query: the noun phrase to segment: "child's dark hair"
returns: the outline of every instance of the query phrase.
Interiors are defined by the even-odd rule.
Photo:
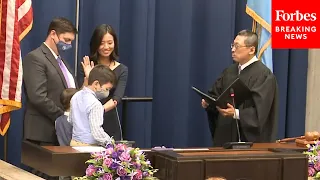
[[[94,67],[90,72],[88,79],[88,84],[90,85],[94,84],[92,83],[97,80],[100,84],[102,86],[103,84],[110,83],[114,85],[116,84],[116,76],[114,72],[108,67],[102,64],[99,64],[95,66]]]
[[[69,109],[70,109],[70,102],[72,97],[78,90],[75,88],[69,88],[65,89],[62,93],[60,97],[60,101],[63,107],[64,112],[65,111]]]

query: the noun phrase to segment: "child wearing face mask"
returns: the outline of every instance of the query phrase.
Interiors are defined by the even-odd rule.
[[[106,133],[102,127],[103,121],[104,108],[99,99],[105,98],[109,96],[109,91],[115,83],[116,79],[114,72],[104,65],[96,65],[90,72],[88,79],[88,86],[84,87],[73,96],[71,100],[70,117],[69,117],[73,127],[72,134],[72,138],[69,146],[76,146],[99,145],[104,145],[112,140],[111,139],[110,136]]]

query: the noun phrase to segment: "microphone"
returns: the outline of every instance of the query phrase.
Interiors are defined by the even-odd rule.
[[[235,119],[237,128],[238,138],[238,142],[241,142],[240,130],[238,121],[238,117],[236,115],[236,111],[235,114]],[[230,95],[232,99],[232,104],[234,108],[236,108],[235,103],[234,97],[235,97],[233,88],[231,88],[230,91]]]
[[[237,128],[238,140],[238,142],[228,142],[223,145],[223,148],[228,149],[250,149],[253,144],[252,142],[243,142],[241,141],[240,130],[239,125],[238,118],[235,114],[235,119]],[[235,105],[235,96],[234,89],[232,88],[230,88],[230,95],[232,100],[232,104],[234,108],[236,108]]]

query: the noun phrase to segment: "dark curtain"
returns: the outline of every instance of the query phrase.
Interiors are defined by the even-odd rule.
[[[83,56],[89,54],[89,42],[94,28],[99,24],[106,23],[114,27],[119,37],[120,49],[120,61],[129,67],[129,77],[125,95],[129,97],[144,96],[153,97],[153,103],[130,103],[128,107],[127,132],[127,139],[136,141],[139,147],[146,148],[163,145],[170,147],[203,147],[212,145],[205,111],[201,107],[200,98],[191,90],[191,86],[195,86],[203,90],[207,91],[222,71],[232,63],[230,46],[237,32],[243,29],[251,29],[252,20],[245,12],[246,1],[222,0],[154,0],[125,1],[103,0],[80,0],[80,18],[78,64],[74,64],[74,54],[70,53],[69,62],[79,70],[79,64]],[[280,92],[279,96],[280,106],[278,137],[298,136],[304,134],[308,55],[307,50],[274,50],[274,72],[277,78]],[[54,16],[64,16],[75,21],[75,1],[70,1],[57,0],[53,2],[46,0],[33,0],[34,15],[34,27],[22,44],[23,55],[40,45],[45,39],[48,24]],[[16,165],[20,164],[20,158],[23,121],[23,110],[12,112],[12,120],[8,136],[9,148],[8,158],[10,162]],[[0,144],[4,144],[2,138]]]

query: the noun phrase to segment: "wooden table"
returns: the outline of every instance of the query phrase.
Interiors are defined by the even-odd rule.
[[[44,180],[44,179],[30,173],[24,170],[10,164],[4,161],[0,160],[0,179],[9,180],[19,180],[23,179],[30,180]]]
[[[22,163],[33,168],[43,172],[51,176],[83,176],[87,166],[84,162],[90,158],[90,154],[81,152],[78,151],[69,146],[39,146],[31,143],[27,141],[23,141],[22,146]],[[302,152],[308,148],[304,148],[298,147],[294,144],[280,143],[261,143],[259,144],[254,144],[251,150],[258,150],[274,148],[279,149],[293,149]],[[146,152],[147,157],[154,166],[156,162],[156,156],[161,152],[152,151],[149,149],[141,149]],[[209,151],[223,150],[223,148],[209,148],[208,147]],[[184,152],[189,149],[188,147],[187,149],[181,149],[175,152]]]

